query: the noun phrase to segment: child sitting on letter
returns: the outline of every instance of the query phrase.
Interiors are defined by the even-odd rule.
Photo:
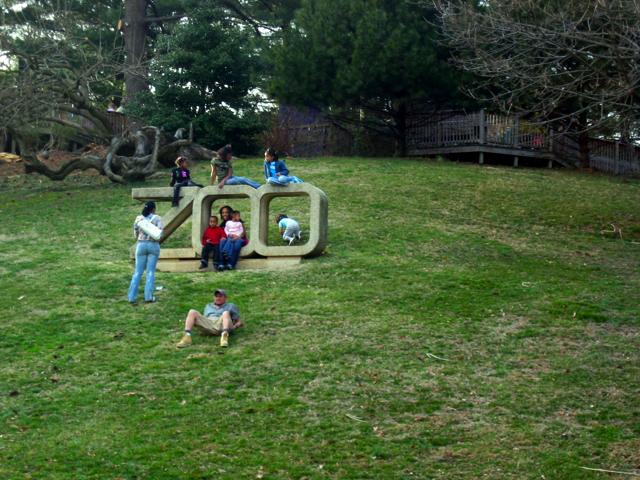
[[[203,186],[192,181],[188,167],[188,160],[184,157],[180,156],[175,160],[176,167],[171,170],[172,176],[170,186],[174,187],[174,192],[172,202],[172,207],[177,207],[179,204],[180,193],[181,187],[194,186],[201,187]]]
[[[268,184],[280,186],[285,186],[291,183],[304,183],[301,179],[295,176],[289,175],[289,171],[284,161],[280,160],[277,153],[273,148],[269,147],[265,152],[264,157],[264,172],[265,178]]]
[[[220,243],[226,236],[225,231],[218,224],[218,216],[211,216],[209,220],[209,225],[206,229],[203,235],[202,240],[203,250],[202,248],[200,270],[206,270],[208,266],[208,259],[211,254],[212,257],[213,265],[214,269],[218,269],[218,267],[222,262],[219,249]]]

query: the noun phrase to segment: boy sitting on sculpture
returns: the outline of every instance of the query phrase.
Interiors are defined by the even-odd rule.
[[[211,255],[213,264],[213,268],[217,269],[222,262],[220,254],[220,242],[227,237],[225,230],[218,225],[218,216],[211,216],[209,220],[209,225],[206,229],[201,240],[202,245],[201,262],[199,270],[206,270],[208,267],[208,259]]]

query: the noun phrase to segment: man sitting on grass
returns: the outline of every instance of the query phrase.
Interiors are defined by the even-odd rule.
[[[214,303],[210,303],[205,306],[204,314],[192,309],[189,311],[185,321],[185,332],[181,340],[176,346],[179,348],[187,347],[192,345],[192,329],[195,325],[204,335],[209,335],[220,336],[220,347],[228,347],[229,333],[234,330],[243,326],[237,306],[232,303],[227,303],[227,296],[225,291],[221,289],[217,289],[214,293]]]

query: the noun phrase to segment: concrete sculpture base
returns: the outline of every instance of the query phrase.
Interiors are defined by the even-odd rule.
[[[274,257],[270,258],[245,258],[240,260],[236,266],[236,270],[281,270],[294,268],[300,266],[302,262],[302,257]],[[214,271],[210,264],[207,270],[199,270],[200,260],[190,260],[162,259],[158,262],[157,269],[159,271],[175,273],[196,272],[214,275],[221,273]]]

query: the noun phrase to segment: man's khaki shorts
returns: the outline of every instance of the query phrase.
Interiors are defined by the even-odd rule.
[[[201,331],[203,335],[220,335],[223,329],[222,321],[221,317],[207,317],[201,314],[198,314],[194,325]]]

